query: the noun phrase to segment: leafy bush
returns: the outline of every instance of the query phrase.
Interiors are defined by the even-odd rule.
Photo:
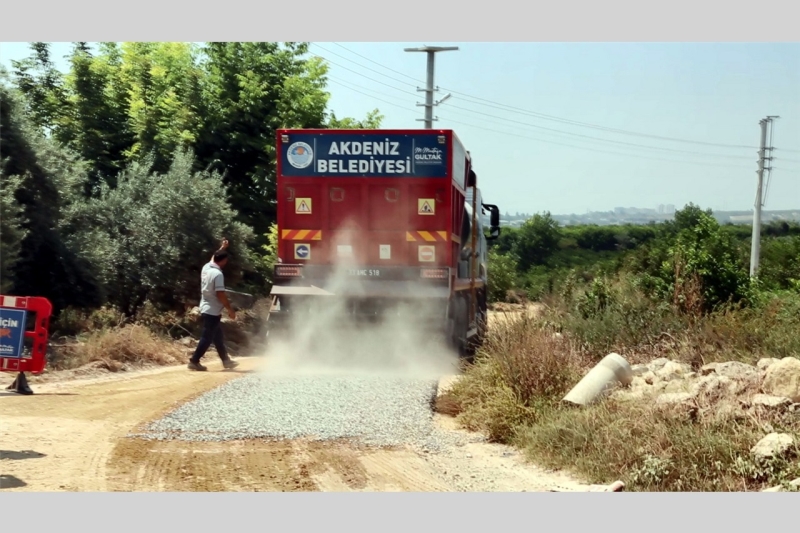
[[[511,251],[519,260],[519,268],[524,271],[535,265],[546,264],[547,260],[557,249],[561,237],[558,222],[553,219],[548,212],[542,215],[537,214],[525,222],[519,230]]]
[[[516,263],[513,257],[498,252],[492,248],[488,255],[488,301],[491,303],[505,301],[509,292],[516,288]]]
[[[248,244],[253,237],[252,230],[235,220],[235,213],[227,202],[225,189],[218,173],[192,172],[193,159],[190,153],[178,152],[167,174],[150,173],[151,159],[141,163],[133,163],[120,175],[115,190],[103,184],[97,197],[74,203],[67,211],[64,224],[70,246],[89,257],[111,303],[132,318],[147,299],[162,310],[183,308],[198,299],[199,270],[208,260],[223,236],[229,239],[232,256],[226,271],[226,286],[236,284],[239,269],[252,267],[252,259]]]

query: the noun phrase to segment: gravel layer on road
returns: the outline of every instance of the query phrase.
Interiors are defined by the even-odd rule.
[[[180,407],[163,418],[145,427],[142,433],[128,435],[137,438],[161,440],[218,441],[263,438],[325,440],[352,439],[369,446],[397,446],[408,444],[434,452],[460,444],[458,436],[437,430],[433,425],[432,402],[437,392],[437,381],[377,376],[358,377],[331,375],[274,376],[254,374],[233,380]]]

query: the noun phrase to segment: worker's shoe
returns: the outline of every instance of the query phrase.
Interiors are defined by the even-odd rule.
[[[239,363],[232,360],[228,360],[223,362],[223,367],[226,369],[233,369],[239,366]]]
[[[199,371],[206,371],[207,369],[208,368],[199,363],[196,363],[191,361],[188,363],[188,367],[190,370]]]

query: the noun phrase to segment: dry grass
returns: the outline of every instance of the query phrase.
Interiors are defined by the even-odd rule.
[[[101,363],[101,366],[111,371],[118,371],[124,366],[168,365],[187,362],[186,348],[157,335],[145,326],[137,325],[127,325],[121,328],[96,331],[88,335],[83,342],[70,343],[64,346],[49,357],[48,366],[54,370],[65,370],[77,368],[92,363]]]
[[[758,490],[800,477],[800,461],[790,458],[758,463],[751,457],[750,448],[770,431],[794,433],[800,439],[800,414],[744,410],[740,402],[758,391],[758,385],[748,381],[734,382],[732,388],[708,387],[691,405],[657,406],[651,398],[625,400],[612,398],[590,408],[571,408],[558,401],[581,379],[592,363],[580,346],[548,333],[535,318],[521,316],[515,320],[498,322],[490,333],[484,350],[442,403],[442,409],[455,414],[464,427],[486,433],[492,440],[518,445],[532,460],[549,467],[567,469],[597,484],[621,478],[632,491],[731,491]],[[800,443],[795,451],[800,456]]]
[[[462,411],[460,403],[457,400],[452,393],[448,392],[438,396],[435,401],[434,406],[435,412],[449,416],[455,417],[459,415]]]
[[[188,362],[188,347],[180,344],[174,338],[188,334],[195,339],[199,338],[202,328],[202,322],[190,312],[181,313],[160,311],[148,302],[134,318],[127,318],[116,309],[105,307],[92,311],[85,311],[69,308],[65,309],[51,325],[51,342],[48,352],[48,370],[60,371],[78,369],[87,365],[116,372],[124,367],[178,364]],[[261,337],[261,332],[269,300],[262,299],[257,301],[252,309],[239,311],[235,323],[223,319],[223,328],[228,349],[234,355],[245,355],[259,349],[258,343],[252,341]]]
[[[523,314],[495,323],[481,352],[477,355],[475,364],[469,368],[462,379],[455,383],[449,394],[459,403],[459,419],[467,428],[485,432],[492,440],[506,442],[512,439],[518,426],[536,420],[538,413],[559,400],[580,377],[588,361],[577,356],[566,341],[553,335],[530,315]]]
[[[547,308],[543,317],[553,328],[571,339],[574,346],[584,354],[597,360],[612,352],[620,353],[633,363],[645,362],[660,357],[667,357],[696,365],[717,361],[735,360],[753,364],[763,357],[782,358],[800,353],[800,295],[789,293],[761,295],[755,305],[745,308],[733,306],[704,315],[698,312],[701,300],[700,289],[691,279],[681,286],[673,302],[656,302],[646,296],[631,277],[623,277],[607,282],[598,283],[574,294],[552,295],[547,300]]]
[[[530,425],[519,431],[515,443],[525,450],[530,458],[546,466],[569,469],[585,477],[591,482],[606,482],[613,479],[622,479],[630,491],[752,491],[787,482],[800,476],[800,463],[789,457],[759,463],[752,458],[749,450],[771,429],[800,433],[798,417],[748,414],[743,416],[725,415],[715,412],[691,421],[682,409],[657,409],[650,403],[620,402],[611,400],[587,409],[557,409],[550,412],[535,425]]]

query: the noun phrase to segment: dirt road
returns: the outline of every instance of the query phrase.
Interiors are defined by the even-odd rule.
[[[243,358],[237,371],[222,371],[218,361],[209,364],[209,373],[192,373],[182,366],[124,374],[113,374],[100,379],[32,384],[35,394],[27,397],[0,391],[0,489],[7,491],[463,491],[516,491],[593,490],[562,474],[548,472],[524,463],[515,451],[503,446],[475,442],[436,454],[419,453],[409,448],[385,449],[357,448],[350,444],[295,441],[268,442],[259,440],[212,443],[169,441],[145,441],[126,438],[129,433],[199,395],[264,364],[264,358]],[[436,414],[436,423],[450,431],[458,432],[452,419]],[[0,384],[4,388],[14,377],[5,373]]]

